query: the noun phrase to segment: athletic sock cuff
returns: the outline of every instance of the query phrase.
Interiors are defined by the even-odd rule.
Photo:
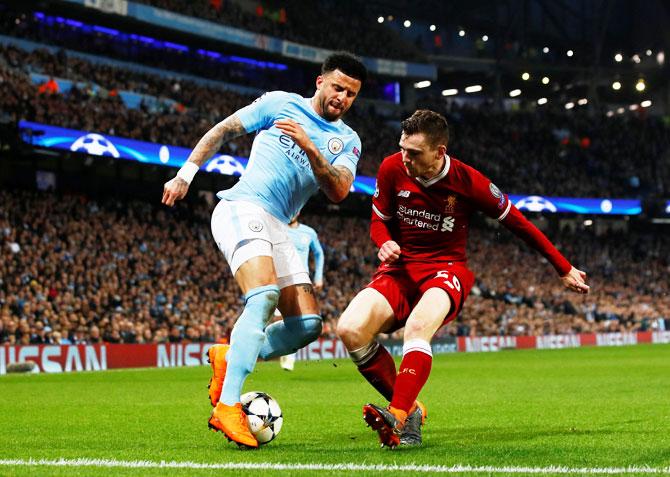
[[[274,292],[278,294],[280,293],[280,288],[275,283],[271,285],[267,285],[254,288],[248,291],[245,295],[245,302],[251,298],[261,293],[270,292]]]
[[[432,357],[432,349],[429,342],[422,339],[412,339],[404,343],[403,348],[403,356],[404,356],[411,352],[421,352],[428,355]]]

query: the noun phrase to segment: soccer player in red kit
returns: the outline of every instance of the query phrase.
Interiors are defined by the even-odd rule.
[[[432,363],[431,339],[437,330],[457,316],[474,282],[474,276],[467,266],[466,245],[470,215],[478,210],[497,220],[544,256],[553,265],[565,287],[579,293],[589,293],[585,273],[573,267],[538,229],[530,223],[498,188],[480,172],[447,154],[449,134],[446,119],[433,111],[419,110],[402,123],[400,152],[385,158],[379,169],[372,208],[371,238],[379,248],[378,257],[382,262],[369,284],[351,302],[339,320],[337,331],[359,371],[391,404],[387,407],[369,404],[363,407],[364,420],[378,433],[382,446],[413,445],[421,444],[421,428],[427,409],[416,399],[429,376]],[[376,341],[376,334],[392,332],[403,327],[404,331],[403,357],[398,372],[391,354]]]

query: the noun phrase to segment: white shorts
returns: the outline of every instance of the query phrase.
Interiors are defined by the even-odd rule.
[[[211,226],[214,239],[229,265],[234,276],[242,264],[253,257],[264,256],[270,256],[273,260],[279,288],[284,288],[291,285],[311,282],[309,275],[294,245],[289,238],[286,225],[259,206],[250,202],[221,200],[215,208],[212,215]]]

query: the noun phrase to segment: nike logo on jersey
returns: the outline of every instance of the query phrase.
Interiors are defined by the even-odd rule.
[[[406,190],[402,190],[398,192],[397,196],[399,197],[408,198],[410,195],[410,191]]]

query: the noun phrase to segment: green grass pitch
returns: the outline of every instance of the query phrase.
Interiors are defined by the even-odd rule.
[[[627,347],[439,355],[434,359],[432,374],[421,396],[429,410],[422,448],[391,450],[378,447],[376,434],[365,427],[360,411],[365,402],[383,402],[347,360],[297,363],[294,373],[282,371],[276,362],[259,363],[244,389],[265,391],[276,398],[284,411],[284,427],[276,441],[255,451],[243,451],[206,428],[210,409],[207,397],[208,368],[150,369],[50,375],[0,375],[0,460],[96,458],[118,461],[168,461],[216,464],[235,462],[248,463],[398,465],[525,467],[562,466],[587,469],[638,466],[659,469],[670,467],[670,345],[642,345]],[[367,469],[346,472],[326,467],[322,470],[274,469],[210,469],[75,467],[9,465],[0,464],[0,475],[237,475],[241,476],[298,475],[430,475],[425,469],[396,471]]]

